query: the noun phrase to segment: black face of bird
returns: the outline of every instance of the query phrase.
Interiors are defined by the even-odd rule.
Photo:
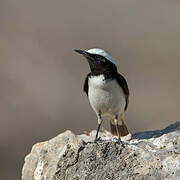
[[[109,60],[102,56],[97,54],[93,54],[89,53],[86,51],[78,49],[73,50],[78,53],[83,55],[87,60],[89,64],[91,71],[94,75],[98,75],[108,71],[117,71],[115,64],[110,61]]]

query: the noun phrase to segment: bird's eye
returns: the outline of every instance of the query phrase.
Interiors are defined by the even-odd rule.
[[[101,58],[97,58],[97,61],[100,62],[101,62]]]
[[[101,62],[105,62],[105,59],[101,57],[99,57],[98,56],[97,61]]]
[[[105,62],[105,59],[103,58],[100,59],[101,62]]]
[[[105,62],[105,60],[102,56],[96,55],[95,58],[98,64],[103,63],[101,62]]]

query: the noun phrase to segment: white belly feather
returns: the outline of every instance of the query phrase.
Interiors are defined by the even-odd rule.
[[[88,95],[90,103],[92,107],[96,113],[101,112],[102,116],[108,116],[108,115],[112,116],[119,115],[119,114],[124,112],[124,108],[126,103],[125,98],[125,96],[121,87],[120,87],[115,79],[113,80],[105,80],[103,75],[98,75],[100,76],[96,76],[90,77],[89,82],[89,88]]]

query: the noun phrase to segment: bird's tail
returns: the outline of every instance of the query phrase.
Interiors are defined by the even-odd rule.
[[[121,116],[120,115],[118,122],[118,129],[120,133],[120,135],[121,137],[126,136],[130,133],[129,132],[126,125],[125,124]],[[110,124],[111,134],[115,136],[118,136],[116,129],[115,123],[114,119],[110,119]]]

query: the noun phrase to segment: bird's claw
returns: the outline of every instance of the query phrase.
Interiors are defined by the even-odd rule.
[[[100,138],[95,138],[94,143],[96,143],[102,138],[98,137]]]
[[[122,147],[125,147],[125,143],[120,139],[122,138],[118,138],[117,143],[120,145],[122,145]]]

